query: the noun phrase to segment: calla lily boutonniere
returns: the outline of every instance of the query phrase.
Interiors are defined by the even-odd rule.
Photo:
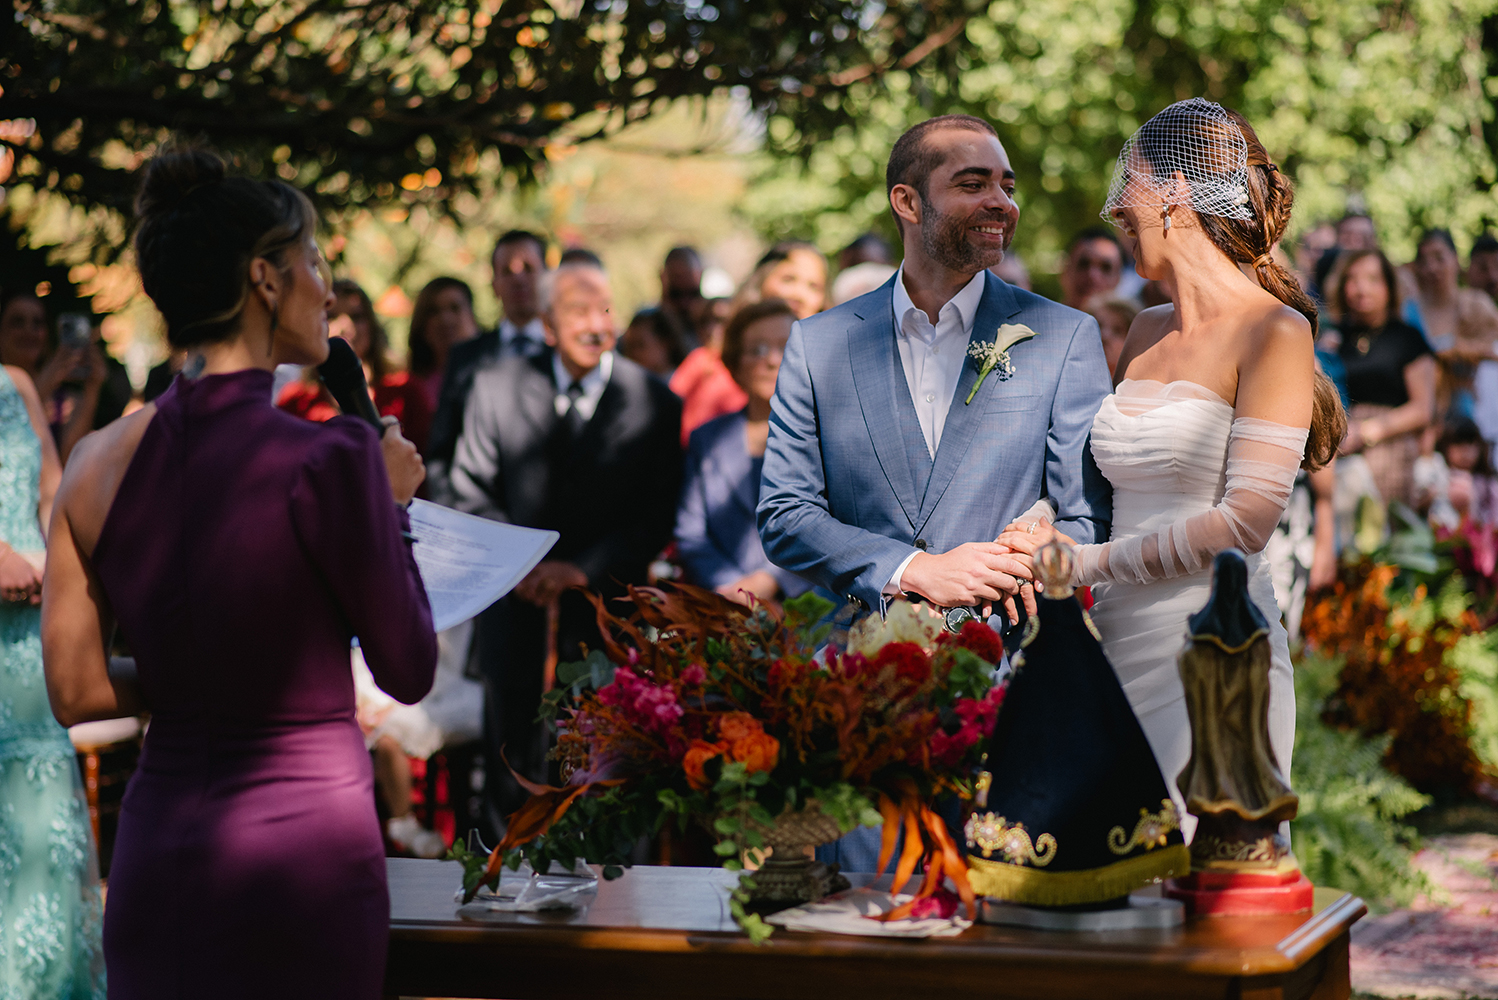
[[[968,353],[978,364],[978,378],[965,400],[965,405],[970,404],[988,376],[994,370],[998,370],[1000,380],[1005,380],[1014,374],[1015,368],[1008,354],[1008,349],[1017,343],[1034,336],[1036,332],[1022,324],[1003,324],[997,330],[993,342],[982,341],[971,344]]]

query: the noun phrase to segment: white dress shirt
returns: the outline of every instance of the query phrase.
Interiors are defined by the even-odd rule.
[[[934,459],[965,362],[976,315],[985,287],[984,271],[980,271],[941,308],[934,326],[925,312],[914,305],[905,287],[903,264],[894,281],[893,300],[897,346],[907,385],[929,453]],[[900,594],[903,572],[916,553],[912,553],[899,566],[884,589],[886,595]]]
[[[553,371],[557,392],[554,402],[555,412],[559,418],[564,418],[574,405],[585,422],[590,421],[611,377],[613,365],[613,352],[605,352],[596,367],[584,375],[580,381],[582,392],[574,404],[566,390],[574,380],[563,364],[559,353],[553,353]]]
[[[498,327],[499,343],[499,356],[504,357],[514,356],[531,357],[539,353],[545,346],[545,331],[541,320],[536,316],[522,328],[507,319],[502,319]]]

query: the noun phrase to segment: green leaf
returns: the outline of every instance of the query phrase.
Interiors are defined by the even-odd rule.
[[[623,875],[625,870],[622,866],[616,865],[605,865],[602,869],[602,877],[606,880],[611,881],[619,878]]]
[[[727,857],[731,857],[736,856],[739,852],[739,847],[734,841],[728,840],[716,842],[713,847],[714,853],[720,856]]]

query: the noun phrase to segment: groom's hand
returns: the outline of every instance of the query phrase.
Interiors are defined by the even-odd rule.
[[[1012,613],[1014,596],[1020,592],[1021,581],[1028,582],[1032,575],[1027,566],[1010,554],[1005,546],[990,542],[965,543],[943,554],[918,552],[906,567],[900,581],[901,588],[918,594],[935,604],[946,607],[970,606],[1003,602]]]

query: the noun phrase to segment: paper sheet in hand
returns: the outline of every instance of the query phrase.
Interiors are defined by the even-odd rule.
[[[409,510],[411,530],[416,539],[413,551],[430,603],[435,630],[440,632],[468,620],[508,593],[537,565],[559,538],[558,532],[521,527],[466,514],[421,499],[413,500]]]

